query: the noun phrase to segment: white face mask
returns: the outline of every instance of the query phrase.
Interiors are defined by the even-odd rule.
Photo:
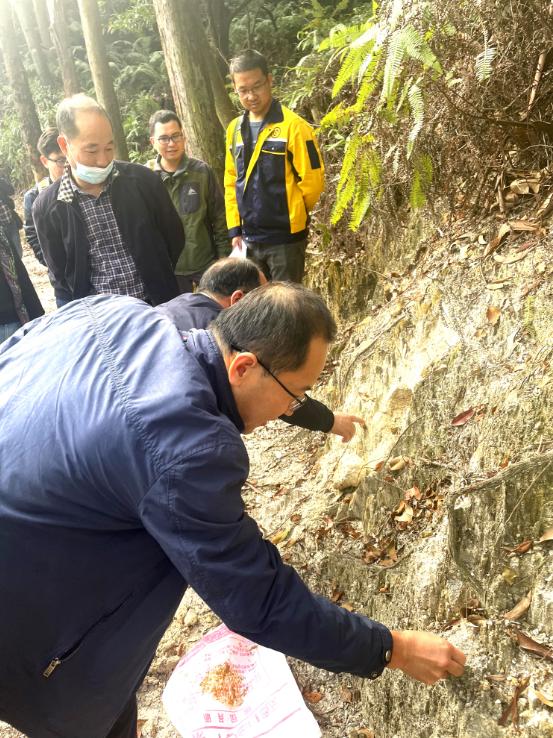
[[[75,177],[90,184],[94,185],[103,183],[108,177],[113,169],[114,163],[113,159],[105,168],[86,166],[75,160],[76,162],[76,166],[73,172]]]

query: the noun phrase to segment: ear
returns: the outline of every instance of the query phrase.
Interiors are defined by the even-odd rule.
[[[270,72],[267,76],[268,81],[269,85],[269,86],[272,90],[273,84],[273,76]]]
[[[252,353],[248,352],[235,354],[230,361],[227,368],[229,382],[232,387],[237,387],[242,386],[249,382],[258,364],[256,356]]]
[[[151,145],[155,150],[155,138],[152,136],[151,135],[149,139],[150,141]]]
[[[40,155],[40,160],[44,167],[47,168],[48,164],[48,158],[43,155]]]
[[[68,142],[65,136],[64,135],[60,135],[57,139],[58,147],[59,145],[60,150],[64,156],[67,156],[68,146]]]
[[[236,290],[231,294],[230,299],[230,306],[234,305],[236,303],[241,300],[244,295],[244,291],[239,289],[240,290]]]

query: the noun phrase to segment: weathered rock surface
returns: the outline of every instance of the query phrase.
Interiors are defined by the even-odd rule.
[[[523,680],[529,681],[519,689],[517,735],[535,738],[553,735],[553,712],[537,695],[553,694],[552,651],[542,650],[541,657],[520,648],[521,631],[546,648],[553,643],[553,543],[538,540],[553,524],[553,328],[553,291],[551,287],[551,240],[543,231],[524,260],[510,261],[515,244],[508,242],[497,262],[475,240],[462,250],[437,241],[404,275],[389,276],[367,305],[367,317],[352,326],[327,393],[332,405],[365,416],[369,429],[354,439],[345,454],[342,445],[332,441],[319,464],[318,487],[344,490],[343,479],[352,480],[347,498],[339,504],[339,521],[359,521],[375,555],[371,564],[332,552],[322,566],[329,578],[339,581],[347,599],[361,603],[365,613],[396,628],[432,629],[443,634],[468,654],[466,676],[427,688],[391,672],[361,687],[366,722],[379,738],[494,738],[516,734],[514,712],[497,722]],[[515,623],[504,618],[526,596],[531,603]],[[349,285],[324,284],[326,295],[344,299]],[[385,255],[376,253],[373,267],[384,273]],[[351,459],[359,459],[354,468],[361,481],[355,485]],[[525,552],[512,550],[526,540]]]

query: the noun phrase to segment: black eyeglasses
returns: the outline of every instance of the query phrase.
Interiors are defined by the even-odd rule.
[[[167,135],[158,136],[157,140],[160,145],[167,146],[170,142],[177,143],[183,139],[183,135],[180,131],[169,136]]]
[[[61,167],[63,166],[63,167],[67,164],[67,160],[65,157],[61,157],[55,158],[47,157],[47,160]]]
[[[256,356],[257,361],[262,368],[268,373],[293,400],[289,405],[289,409],[292,413],[295,412],[304,405],[308,398],[308,397],[305,393],[301,398],[292,393],[258,357]],[[231,344],[230,348],[234,351],[241,353],[245,352],[245,350],[238,347],[238,346]]]

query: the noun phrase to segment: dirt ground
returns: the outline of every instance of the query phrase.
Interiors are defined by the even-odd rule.
[[[295,567],[304,579],[316,592],[336,599],[336,583],[326,579],[324,572],[324,559],[334,550],[361,557],[363,544],[351,537],[346,538],[337,531],[329,530],[330,512],[338,502],[335,492],[316,491],[314,483],[318,458],[328,440],[324,435],[295,429],[277,421],[246,438],[251,464],[250,477],[244,489],[244,497],[248,512],[259,524],[263,533],[277,544],[285,561]],[[161,700],[163,688],[180,658],[206,633],[221,623],[193,591],[189,590],[159,647],[156,657],[139,694],[139,735],[143,738],[178,738],[179,734],[168,721]],[[350,676],[332,674],[290,658],[290,666],[308,707],[319,724],[323,738],[355,738],[372,735],[369,727],[362,722],[359,679]],[[24,246],[24,261],[47,313],[56,308],[46,269],[38,263],[29,248]],[[0,738],[20,738],[22,734],[0,723]],[[347,592],[340,603],[355,609],[355,602],[347,602]]]

